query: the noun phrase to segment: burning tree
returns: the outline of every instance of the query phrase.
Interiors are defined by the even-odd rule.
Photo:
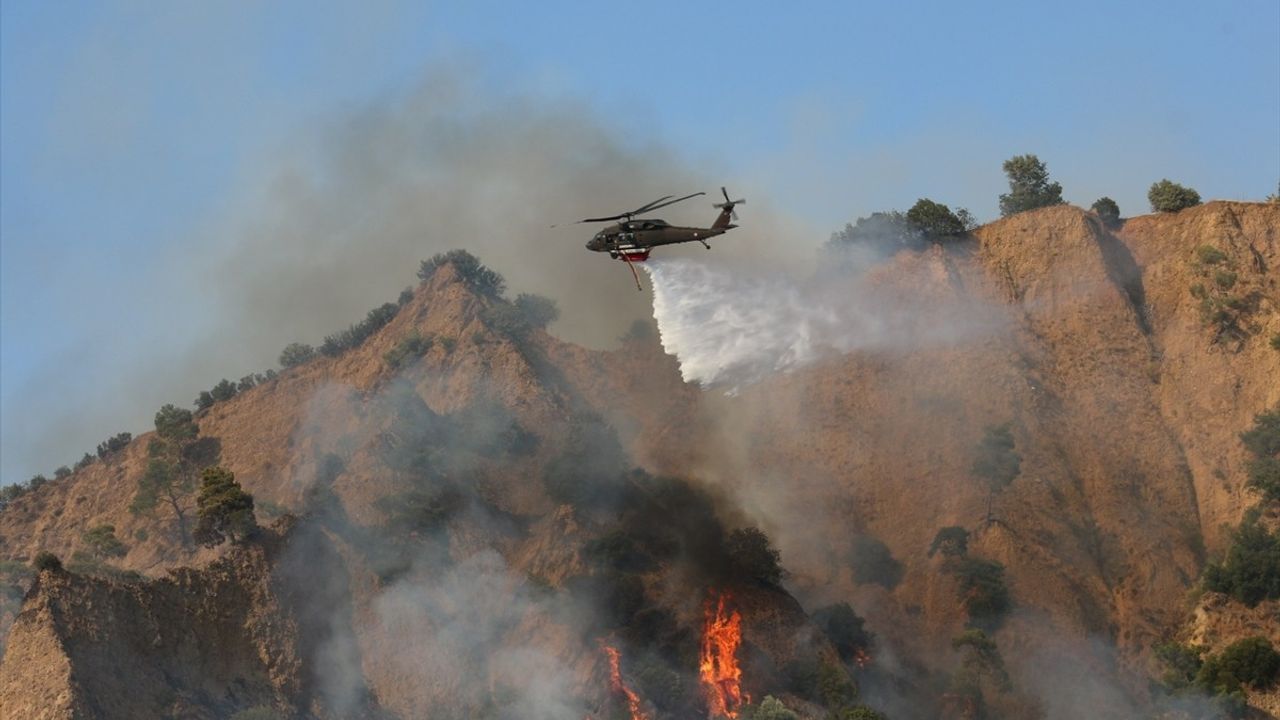
[[[601,646],[608,657],[611,691],[625,699],[627,704],[630,720],[650,720],[649,715],[643,712],[641,708],[642,702],[638,694],[624,682],[621,672],[621,654],[618,649],[602,642]]]
[[[704,606],[704,625],[701,642],[699,672],[706,696],[709,718],[737,718],[744,702],[744,696],[741,690],[741,668],[736,654],[741,643],[741,614],[727,606],[731,599],[727,593],[720,593],[714,600],[709,596]]]

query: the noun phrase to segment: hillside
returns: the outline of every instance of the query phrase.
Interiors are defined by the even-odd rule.
[[[982,320],[953,342],[847,355],[725,395],[686,384],[655,338],[633,336],[612,352],[585,350],[537,330],[514,334],[495,320],[495,301],[447,264],[435,272],[376,334],[338,357],[318,357],[196,415],[201,438],[217,438],[221,460],[258,500],[260,517],[295,512],[315,574],[338,579],[324,597],[343,598],[341,663],[304,645],[306,611],[280,600],[273,543],[293,546],[288,531],[237,551],[185,547],[171,513],[136,514],[128,509],[148,460],[149,433],[119,452],[20,497],[0,512],[0,555],[24,563],[44,549],[70,559],[88,528],[110,523],[129,550],[113,564],[154,580],[95,580],[45,572],[27,595],[0,667],[0,703],[6,717],[124,717],[155,711],[199,718],[266,703],[281,713],[339,717],[351,708],[398,717],[486,711],[492,717],[605,717],[625,709],[626,693],[611,687],[605,642],[622,647],[622,674],[655,717],[704,717],[697,687],[698,639],[709,599],[727,593],[742,616],[743,688],[758,701],[767,692],[818,718],[823,700],[794,678],[800,667],[841,667],[867,702],[896,719],[966,713],[946,684],[959,673],[951,639],[965,627],[964,592],[949,559],[928,554],[936,532],[951,525],[969,530],[968,555],[1003,564],[1013,612],[989,627],[1013,679],[1012,694],[984,693],[993,711],[1012,717],[1132,717],[1146,709],[1153,643],[1183,631],[1190,614],[1217,646],[1257,629],[1228,598],[1195,607],[1189,592],[1256,496],[1244,486],[1245,454],[1238,437],[1258,413],[1280,404],[1280,355],[1268,342],[1280,329],[1280,205],[1214,202],[1184,212],[1133,218],[1114,231],[1079,209],[1063,206],[1024,213],[981,227],[972,241],[899,254],[867,272],[881,296]],[[199,638],[151,643],[145,623],[202,626],[211,606],[180,599],[187,592],[233,609],[220,633],[241,643],[216,673]],[[781,585],[736,569],[729,530],[761,527],[777,546],[788,575]],[[816,609],[848,601],[877,636],[874,662],[843,657]],[[1009,485],[992,494],[973,472],[975,456],[992,427],[1006,425],[1021,465]],[[118,676],[102,669],[102,653],[129,659],[129,676],[172,665],[169,696],[139,693],[129,714]],[[417,361],[395,369],[386,355],[411,335],[434,340]],[[443,517],[405,519],[416,493],[450,501]],[[304,692],[307,681],[349,689],[340,700]],[[262,664],[267,657],[297,657],[288,673]],[[298,627],[265,637],[256,627]],[[304,680],[320,663],[323,680]],[[42,705],[47,714],[12,714]]]

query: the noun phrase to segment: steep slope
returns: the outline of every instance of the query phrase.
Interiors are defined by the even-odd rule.
[[[1278,323],[1276,281],[1267,271],[1280,259],[1280,208],[1273,205],[1215,203],[1182,213],[1138,218],[1114,236],[1089,214],[1067,206],[1024,213],[979,229],[977,246],[904,254],[871,271],[886,300],[925,297],[939,312],[957,307],[989,321],[960,342],[902,353],[856,354],[746,391],[720,412],[721,436],[731,438],[727,482],[740,483],[749,509],[781,542],[785,560],[820,596],[856,596],[877,627],[895,627],[896,642],[927,656],[941,651],[964,617],[955,580],[924,556],[937,529],[954,524],[972,530],[971,553],[1003,563],[1019,610],[1000,633],[1001,645],[1016,656],[1028,685],[1054,661],[1042,649],[1065,644],[1098,675],[1116,674],[1106,653],[1095,653],[1097,639],[1116,644],[1136,668],[1150,644],[1176,626],[1184,609],[1184,594],[1198,576],[1206,548],[1220,548],[1222,524],[1237,522],[1247,502],[1238,435],[1260,411],[1280,401],[1280,356],[1266,344]],[[1189,289],[1189,276],[1203,274],[1198,246],[1222,247],[1252,303],[1245,338],[1227,348],[1203,325]],[[991,519],[987,517],[987,488],[970,470],[985,427],[1011,422],[1022,471],[1011,487],[996,494]],[[855,536],[866,533],[884,541],[906,570],[894,590],[851,584]],[[1142,680],[1133,676],[1130,689],[1140,695]]]

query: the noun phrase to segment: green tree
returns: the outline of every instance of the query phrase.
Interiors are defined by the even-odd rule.
[[[238,393],[237,385],[224,378],[217,383],[210,391],[211,396],[215,402],[220,402],[232,399]]]
[[[415,361],[427,353],[432,347],[434,343],[434,336],[424,336],[415,330],[400,340],[393,349],[384,354],[384,360],[390,368],[397,369],[411,361]]]
[[[916,248],[922,245],[925,239],[918,228],[899,211],[873,213],[866,217],[858,218],[854,224],[846,224],[845,228],[833,234],[828,242],[828,248],[836,250],[863,247],[886,253],[890,253],[905,248]]]
[[[1255,417],[1253,427],[1240,435],[1243,444],[1252,457],[1247,464],[1248,484],[1261,492],[1267,501],[1280,501],[1280,407],[1259,415]]]
[[[1194,681],[1203,663],[1201,657],[1205,648],[1170,641],[1157,644],[1153,647],[1154,655],[1166,668],[1162,676],[1162,682],[1168,687],[1176,690],[1189,687]]]
[[[125,448],[132,440],[132,435],[128,432],[122,432],[109,438],[98,445],[97,450],[98,457],[104,459],[109,455],[113,454]]]
[[[779,584],[783,576],[779,552],[773,548],[767,535],[756,527],[747,527],[733,530],[726,540],[725,547],[727,555],[736,574],[740,577],[771,585]]]
[[[1120,218],[1120,210],[1117,203],[1113,199],[1104,196],[1093,203],[1091,208],[1094,213],[1098,215],[1105,225],[1109,227],[1114,227],[1119,224]]]
[[[1203,582],[1206,589],[1230,595],[1251,607],[1264,600],[1280,598],[1280,534],[1273,534],[1259,522],[1259,514],[1256,509],[1246,514],[1243,522],[1231,533],[1231,542],[1221,563],[1211,563],[1205,569]]]
[[[989,626],[996,624],[1011,607],[1011,599],[1004,581],[1004,566],[997,562],[979,558],[965,557],[955,568],[955,574],[959,578],[962,594],[962,599],[971,623]]]
[[[527,325],[532,328],[543,329],[559,317],[560,312],[554,300],[534,294],[522,293],[516,299],[514,305],[523,317]]]
[[[505,290],[505,281],[501,275],[485,266],[473,254],[461,249],[455,249],[435,256],[428,260],[422,261],[418,274],[419,279],[425,282],[433,276],[437,268],[450,263],[460,278],[473,290],[490,297],[500,297]]]
[[[1003,169],[1008,179],[1010,193],[1000,195],[999,202],[1002,217],[1007,217],[1020,212],[1063,203],[1061,185],[1056,182],[1050,183],[1046,164],[1033,154],[1014,156],[1003,163]]]
[[[836,649],[843,661],[850,662],[854,661],[860,653],[864,653],[872,648],[874,636],[865,629],[865,619],[857,615],[847,601],[817,609],[811,617],[812,621],[823,631]]]
[[[81,540],[89,549],[89,554],[99,561],[114,557],[121,557],[127,553],[127,547],[115,536],[115,526],[108,524],[102,524],[94,527],[82,534]]]
[[[1176,212],[1201,204],[1201,197],[1195,190],[1170,181],[1167,179],[1163,179],[1151,185],[1148,195],[1152,210],[1158,212]]]
[[[860,584],[878,584],[888,589],[895,588],[901,579],[903,570],[901,563],[893,557],[889,548],[877,538],[864,534],[857,534],[852,541],[852,571],[854,581]]]
[[[1275,685],[1280,669],[1280,655],[1265,637],[1250,637],[1232,643],[1219,654],[1206,659],[1196,676],[1196,684],[1207,691],[1217,694],[1227,694],[1239,691],[1246,687],[1258,690],[1268,689]]]
[[[73,473],[70,468],[64,465],[57,468],[54,473],[55,479],[62,479],[69,476]]]
[[[935,535],[928,552],[928,557],[932,557],[940,551],[944,558],[956,558],[963,557],[967,554],[969,534],[967,530],[959,526],[948,526],[940,529]]]
[[[37,572],[46,571],[60,572],[64,570],[61,560],[53,553],[46,551],[41,551],[36,554],[32,564],[34,568]]]
[[[742,715],[743,720],[799,720],[799,716],[794,712],[790,710],[779,700],[767,694],[758,706],[744,708]]]
[[[922,197],[906,213],[906,220],[918,230],[925,237],[932,240],[940,240],[963,235],[966,231],[964,222],[945,205]]]
[[[994,522],[993,506],[995,494],[1008,487],[1020,473],[1021,456],[1015,450],[1015,443],[1009,422],[998,426],[989,426],[985,429],[984,436],[977,447],[971,472],[988,484],[987,522]]]
[[[211,392],[206,390],[207,391],[201,391],[194,402],[194,404],[198,411],[206,410],[212,407],[216,402]]]
[[[179,408],[171,404],[166,404],[155,414],[154,424],[157,435],[166,442],[181,445],[191,441],[198,435],[198,428],[194,421],[192,412],[183,408]]]
[[[196,541],[208,547],[213,547],[229,539],[234,543],[247,537],[255,531],[257,526],[254,516],[254,501],[252,495],[244,491],[232,472],[218,465],[203,470],[197,502],[198,521],[193,536]]]
[[[960,666],[951,679],[951,689],[956,692],[982,698],[982,685],[988,684],[1001,693],[1011,692],[1012,685],[997,645],[983,630],[970,628],[951,640],[952,649],[962,653]]]

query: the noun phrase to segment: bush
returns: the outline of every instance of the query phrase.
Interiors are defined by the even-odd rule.
[[[963,595],[962,599],[971,623],[989,626],[996,623],[1011,608],[1011,599],[1004,581],[1004,566],[998,562],[977,558],[964,558],[954,570],[959,579]]]
[[[741,578],[771,585],[777,585],[783,577],[783,570],[780,564],[780,554],[772,547],[768,537],[764,532],[753,526],[732,531],[726,540],[725,549],[735,574]]]
[[[1257,458],[1274,457],[1280,457],[1280,407],[1260,414],[1254,417],[1254,426],[1249,430],[1241,434],[1240,438],[1247,451]]]
[[[53,553],[46,551],[40,551],[35,557],[32,564],[36,572],[47,571],[61,572],[63,569],[62,561]]]
[[[1000,195],[999,201],[1001,216],[1005,217],[1024,211],[1063,203],[1061,186],[1058,182],[1049,183],[1047,166],[1033,154],[1012,157],[1004,162],[1002,167],[1008,179],[1010,193]]]
[[[238,393],[237,385],[224,378],[217,383],[209,392],[215,402],[220,402],[232,399]]]
[[[315,357],[316,353],[315,349],[309,344],[297,342],[293,342],[286,346],[281,352],[278,358],[279,365],[284,368],[292,368],[303,364],[311,360]]]
[[[1119,224],[1120,218],[1120,211],[1118,205],[1113,199],[1104,196],[1093,203],[1091,209],[1102,221],[1107,227],[1114,227]]]
[[[419,279],[425,282],[433,276],[437,268],[451,263],[461,279],[472,289],[481,294],[491,297],[500,297],[505,289],[505,281],[500,274],[486,267],[473,255],[465,250],[455,249],[435,256],[428,260],[422,261],[418,274]]]
[[[869,651],[873,644],[874,636],[865,629],[865,620],[856,614],[848,603],[843,602],[821,608],[814,612],[811,619],[824,633],[832,643],[842,659],[847,662],[852,662],[858,657],[859,653]]]
[[[1234,642],[1217,655],[1205,660],[1196,677],[1196,685],[1214,694],[1227,694],[1240,691],[1246,686],[1256,690],[1268,689],[1274,685],[1280,672],[1280,657],[1269,640],[1261,637],[1251,637]]]
[[[1276,333],[1271,336],[1269,343],[1270,347],[1274,350],[1280,351],[1280,333]]]
[[[837,250],[852,247],[866,247],[885,252],[891,252],[905,248],[918,248],[924,243],[925,239],[917,227],[909,221],[903,213],[895,211],[873,213],[869,216],[858,218],[853,225],[846,224],[844,229],[833,234],[828,242],[828,248]]]
[[[1280,408],[1255,416],[1254,427],[1240,435],[1246,450],[1253,456],[1247,464],[1248,484],[1262,493],[1265,499],[1271,501],[1280,501]]]
[[[859,705],[852,707],[843,709],[834,714],[833,720],[888,720],[886,716],[864,705]]]
[[[527,326],[531,328],[543,329],[559,318],[560,312],[554,300],[534,294],[522,293],[516,299],[514,305],[523,317]]]
[[[194,404],[199,411],[210,409],[215,404],[215,400],[211,392],[207,391],[201,391],[194,402]]]
[[[400,293],[397,299],[397,304],[402,307],[411,302],[414,296],[414,292],[412,287],[405,287]]]
[[[72,470],[68,467],[64,465],[57,468],[54,473],[56,479],[64,479],[72,474]]]
[[[435,339],[431,336],[424,336],[415,331],[400,340],[393,349],[384,354],[384,359],[390,368],[397,369],[407,362],[418,359],[429,351],[433,345]]]
[[[906,213],[905,218],[920,234],[929,239],[938,240],[963,235],[966,230],[964,223],[946,205],[923,198],[917,201]]]
[[[654,567],[653,559],[636,542],[632,537],[621,531],[614,531],[586,544],[583,549],[584,555],[594,563],[622,572],[646,572]]]
[[[89,453],[85,453],[79,461],[75,464],[74,469],[77,471],[82,469],[93,463],[95,460],[95,456]]]
[[[928,557],[933,557],[936,553],[941,552],[944,558],[951,558],[962,557],[966,555],[969,532],[961,526],[947,526],[939,530],[935,535],[928,552]]]
[[[258,705],[238,712],[231,716],[229,720],[283,720],[283,716],[269,705]]]
[[[1227,259],[1227,255],[1217,248],[1209,245],[1199,245],[1195,251],[1199,262],[1206,265],[1212,265],[1220,263]]]
[[[465,498],[459,491],[451,487],[446,487],[435,491],[412,491],[382,498],[375,502],[375,506],[387,514],[387,527],[396,532],[408,534],[416,533],[429,534],[442,530],[451,518],[464,507]]]
[[[988,426],[982,439],[977,447],[976,454],[971,470],[977,476],[986,480],[994,490],[1004,489],[1020,474],[1020,455],[1014,451],[1015,443],[1011,432],[1010,425],[1007,423],[999,426]]]
[[[818,693],[824,705],[832,710],[844,707],[858,697],[858,691],[857,687],[850,678],[844,668],[835,664],[823,663],[818,669]]]
[[[122,432],[100,443],[97,448],[97,454],[99,458],[104,458],[123,449],[132,441],[132,435],[128,432]]]
[[[1194,681],[1203,663],[1201,659],[1203,648],[1172,642],[1159,643],[1153,647],[1154,655],[1165,667],[1165,671],[1162,676],[1162,682],[1168,687],[1175,690],[1189,687]]]
[[[42,474],[37,474],[28,480],[27,485],[28,490],[32,491],[36,490],[44,485],[48,483],[48,478]]]
[[[398,306],[393,303],[386,303],[369,311],[363,321],[352,325],[347,329],[328,336],[324,340],[320,348],[321,353],[330,357],[334,357],[348,350],[359,346],[369,337],[392,320],[398,311]]]
[[[127,554],[127,547],[116,537],[114,525],[102,524],[91,529],[82,534],[81,541],[89,547],[90,554],[100,560],[112,557],[119,557]]]
[[[1245,521],[1232,532],[1231,543],[1221,563],[1212,563],[1206,566],[1203,581],[1206,589],[1230,595],[1251,607],[1255,606],[1263,600],[1280,598],[1280,535],[1269,532],[1258,520],[1259,512],[1246,513]]]
[[[1148,195],[1152,210],[1158,212],[1175,212],[1201,204],[1200,195],[1194,190],[1172,182],[1167,179],[1163,179],[1151,185]]]
[[[194,540],[208,547],[213,547],[229,539],[234,543],[249,536],[257,529],[254,513],[254,501],[252,495],[244,491],[232,472],[221,467],[214,466],[203,470],[197,502],[198,521],[193,536]]]
[[[779,700],[767,694],[758,706],[744,708],[740,716],[745,720],[799,720],[799,716],[794,712],[790,710]]]
[[[888,547],[878,539],[868,535],[857,535],[853,538],[852,557],[852,571],[855,582],[862,584],[878,584],[888,589],[893,589],[900,582],[903,570],[901,563],[893,558]]]

